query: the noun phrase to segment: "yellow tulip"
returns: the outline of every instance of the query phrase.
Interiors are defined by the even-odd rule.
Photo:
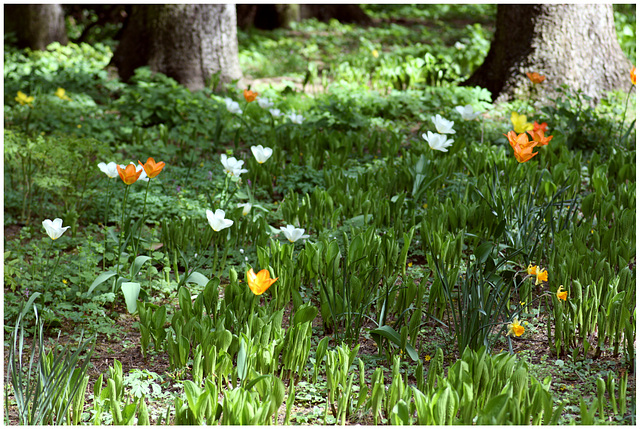
[[[255,295],[261,295],[279,278],[271,279],[270,274],[268,270],[264,269],[260,271],[256,274],[252,268],[247,272],[247,282],[250,289]]]
[[[515,132],[519,134],[524,133],[527,131],[533,130],[534,127],[532,123],[528,123],[526,115],[520,115],[516,112],[512,112],[511,121],[514,127]]]

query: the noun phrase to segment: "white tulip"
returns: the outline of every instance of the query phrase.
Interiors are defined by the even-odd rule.
[[[234,101],[229,98],[225,98],[224,100],[228,111],[233,114],[242,114],[242,111],[238,103]]]
[[[251,150],[257,162],[261,164],[267,161],[274,151],[271,148],[267,147],[263,147],[262,145],[258,145],[256,146],[251,146]]]
[[[443,134],[452,134],[456,132],[453,129],[454,122],[442,118],[439,114],[431,117],[431,119],[434,124],[438,133]]]
[[[285,227],[280,227],[286,238],[292,243],[302,238],[308,238],[310,235],[303,235],[305,230],[301,228],[296,228],[292,225],[288,225]]]
[[[47,233],[52,240],[58,239],[70,226],[62,227],[63,220],[59,218],[57,218],[52,221],[49,219],[45,219],[42,223]]]
[[[305,119],[302,115],[298,115],[294,112],[293,112],[288,115],[288,116],[291,121],[296,124],[302,124]]]
[[[269,100],[268,98],[258,97],[257,98],[257,102],[260,107],[264,109],[268,109],[274,106],[274,103]]]
[[[447,152],[449,150],[445,149],[449,147],[453,144],[453,139],[447,139],[447,136],[440,134],[430,132],[432,131],[427,131],[427,134],[422,133],[422,138],[427,141],[431,149]]]
[[[238,177],[243,173],[249,172],[247,170],[242,168],[244,161],[242,160],[238,160],[234,157],[230,157],[228,158],[226,154],[221,154],[221,162],[224,168],[224,171],[228,174]]]
[[[273,109],[269,109],[269,111],[274,118],[278,118],[278,117],[282,116],[282,112],[279,109],[275,108]]]
[[[98,168],[110,178],[115,178],[119,176],[117,169],[117,164],[114,162],[110,162],[106,164],[102,162],[98,164]]]
[[[206,210],[206,215],[209,223],[213,230],[217,232],[223,229],[230,227],[233,223],[233,221],[225,218],[225,213],[222,209],[217,209],[215,214],[210,210]]]
[[[455,107],[456,111],[458,111],[464,120],[472,120],[478,117],[482,112],[474,112],[473,106],[469,105],[465,105],[467,106],[457,106]]]
[[[244,216],[248,215],[252,207],[252,205],[251,203],[247,203],[243,204],[244,203],[238,203],[237,206],[238,208],[242,207],[243,208],[242,215]]]

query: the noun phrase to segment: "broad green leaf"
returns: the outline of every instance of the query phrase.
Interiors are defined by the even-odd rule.
[[[371,330],[370,333],[375,336],[376,335],[382,336],[395,344],[399,347],[401,347],[402,343],[400,335],[394,329],[387,325],[382,326],[382,327]],[[418,361],[418,353],[411,345],[407,344],[405,349],[410,358],[414,361]]]
[[[128,311],[132,314],[137,311],[137,301],[140,291],[140,283],[130,282],[123,282],[121,286],[125,299]]]
[[[92,291],[98,286],[110,278],[116,275],[117,275],[117,273],[113,271],[107,271],[102,273],[94,280],[87,292],[87,294],[91,294]]]
[[[185,380],[183,384],[187,400],[188,405],[192,412],[196,417],[198,416],[197,411],[197,402],[199,397],[201,393],[200,389],[190,380]]]
[[[191,274],[184,283],[195,283],[201,286],[206,287],[209,282],[209,279],[201,273],[195,271],[191,273]]]
[[[237,357],[237,368],[238,376],[242,381],[246,378],[248,366],[247,358],[247,354],[245,341],[243,336],[240,342],[240,345]]]
[[[136,258],[133,265],[132,266],[131,276],[132,278],[136,276],[144,263],[152,259],[151,257],[145,255],[141,255],[137,257]]]
[[[475,249],[474,254],[479,262],[485,262],[491,253],[493,246],[494,245],[490,242],[485,242],[481,244]]]
[[[300,307],[295,313],[293,320],[293,325],[300,325],[304,323],[312,321],[316,316],[318,311],[317,307],[309,305],[305,307]]]

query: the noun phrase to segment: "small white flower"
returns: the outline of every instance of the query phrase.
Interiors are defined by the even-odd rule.
[[[231,113],[234,114],[242,114],[242,111],[238,103],[229,98],[224,98],[224,101],[226,105],[227,110]]]
[[[268,109],[274,106],[274,103],[269,100],[268,98],[259,97],[258,96],[256,100],[259,106],[264,109]]]
[[[239,251],[241,254],[244,254],[244,249],[240,248]]]
[[[275,108],[273,109],[269,109],[269,111],[274,118],[278,118],[278,117],[282,116],[282,112],[279,109]]]
[[[441,151],[445,152],[449,151],[446,148],[450,147],[453,143],[453,139],[447,139],[447,136],[440,134],[430,132],[432,131],[427,131],[427,134],[422,133],[422,138],[426,140],[431,148],[432,149]]]
[[[469,105],[465,105],[467,106],[456,106],[454,110],[458,111],[464,120],[472,120],[478,117],[482,112],[474,112],[473,106]]]
[[[210,210],[206,210],[206,215],[209,223],[213,230],[217,232],[223,229],[230,227],[233,223],[233,221],[225,218],[225,213],[222,209],[217,209],[215,214]]]
[[[452,134],[456,132],[453,129],[454,122],[447,120],[443,118],[439,115],[432,116],[431,120],[432,120],[439,134]]]
[[[117,164],[114,162],[110,162],[106,164],[102,162],[98,164],[98,168],[110,178],[115,178],[119,176],[117,169]]]
[[[252,207],[252,205],[251,203],[247,203],[243,204],[242,203],[238,203],[237,206],[238,208],[242,207],[243,208],[242,215],[245,216],[249,213]]]
[[[42,222],[44,229],[45,227],[46,232],[53,241],[57,239],[71,226],[62,227],[63,220],[59,218],[57,218],[52,221],[50,219],[46,219]]]
[[[257,162],[261,164],[267,161],[274,151],[271,148],[267,147],[263,147],[262,145],[258,145],[256,146],[251,146],[251,150]]]
[[[130,164],[134,164],[136,167],[136,171],[139,172],[141,171],[141,173],[137,181],[137,182],[142,181],[147,182],[149,181],[149,177],[147,176],[146,172],[143,167],[139,164],[137,164],[137,165],[132,162],[130,162]]]
[[[243,173],[249,172],[247,170],[242,168],[244,161],[242,160],[238,160],[234,157],[230,157],[228,158],[226,154],[221,154],[221,162],[224,168],[224,171],[228,174],[238,177]]]
[[[302,115],[298,115],[294,112],[293,112],[289,114],[288,117],[293,123],[298,124],[302,124],[305,119]]]
[[[303,235],[305,230],[301,228],[296,228],[292,225],[288,225],[285,227],[280,227],[286,238],[292,243],[302,238],[308,238],[310,235]]]

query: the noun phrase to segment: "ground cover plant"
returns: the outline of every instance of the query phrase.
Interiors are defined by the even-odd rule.
[[[543,103],[526,98],[494,105],[487,90],[458,86],[481,62],[488,49],[495,5],[368,5],[365,10],[381,24],[369,28],[307,19],[286,30],[240,32],[240,57],[247,85],[192,93],[169,78],[142,67],[127,85],[108,72],[112,41],[50,46],[44,51],[18,50],[5,35],[4,242],[5,424],[377,424],[635,424],[636,259],[635,254],[635,68],[626,91],[611,93],[594,105],[582,94],[531,74],[531,90],[545,93]],[[635,10],[620,6],[615,16],[622,50],[635,62]],[[83,23],[68,23],[78,33]]]

